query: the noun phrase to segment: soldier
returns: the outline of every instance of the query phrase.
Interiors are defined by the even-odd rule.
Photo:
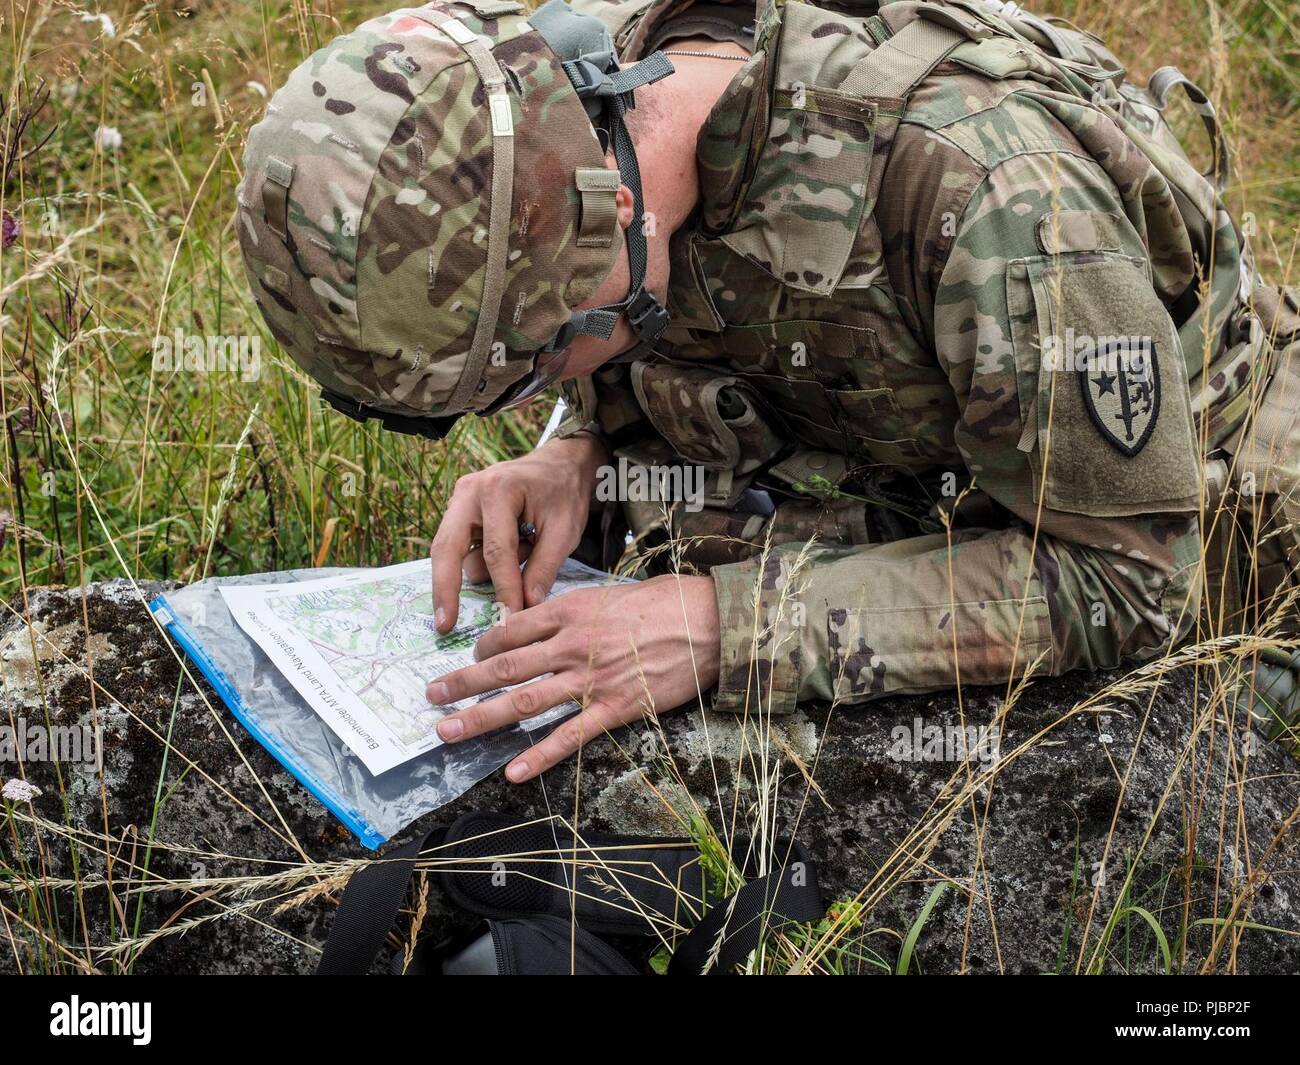
[[[461,478],[431,546],[440,629],[454,625],[461,574],[492,581],[510,616],[479,643],[477,664],[429,685],[435,704],[522,684],[439,723],[444,740],[463,740],[578,697],[585,709],[507,767],[510,780],[527,781],[603,731],[710,691],[716,709],[769,715],[811,698],[843,702],[1111,666],[1163,654],[1194,630],[1203,578],[1202,517],[1211,513],[1201,461],[1228,463],[1270,367],[1245,245],[1211,181],[1193,169],[1160,116],[1172,88],[1185,87],[1218,137],[1209,101],[1170,67],[1139,90],[1095,39],[983,0],[865,5],[856,16],[789,0],[760,10],[682,0],[583,1],[606,25],[556,0],[529,14],[512,0],[448,0],[374,19],[295,70],[250,137],[238,228],[252,286],[273,334],[344,413],[439,438],[462,413],[489,415],[561,382],[571,412],[555,438],[529,455]],[[623,519],[641,549],[677,563],[675,574],[544,602],[559,566],[592,529],[619,545]],[[619,461],[651,470],[704,469],[703,510],[628,498],[592,507],[597,482]],[[1285,333],[1300,326],[1271,293],[1269,322]],[[1215,141],[1221,192],[1227,152]]]

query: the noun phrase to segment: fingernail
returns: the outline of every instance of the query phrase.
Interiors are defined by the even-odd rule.
[[[529,769],[527,762],[522,760],[518,760],[509,765],[506,771],[506,775],[511,782],[521,782],[528,775]]]
[[[464,723],[455,717],[447,717],[438,724],[437,729],[440,736],[445,740],[453,740],[461,736],[464,731]]]
[[[434,682],[429,685],[426,692],[427,698],[431,703],[441,705],[449,701],[449,693],[446,685],[441,682]]]
[[[533,606],[539,604],[545,600],[546,594],[544,588],[540,585],[534,585],[531,593]]]
[[[444,608],[438,607],[435,612],[435,624],[440,629],[445,625],[446,615]]]

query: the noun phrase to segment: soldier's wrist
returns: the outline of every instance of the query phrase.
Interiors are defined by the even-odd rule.
[[[582,470],[584,483],[594,484],[599,468],[609,462],[609,450],[602,436],[597,432],[591,432],[583,429],[573,434],[550,441],[546,446],[556,452],[565,452],[568,460],[576,464]]]

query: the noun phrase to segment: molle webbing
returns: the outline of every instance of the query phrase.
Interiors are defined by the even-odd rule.
[[[925,18],[919,18],[903,26],[899,32],[869,53],[851,72],[839,88],[843,92],[879,99],[906,99],[911,93],[952,50],[969,38],[967,34]]]
[[[409,13],[432,25],[464,49],[483,84],[489,104],[492,133],[492,173],[486,259],[482,294],[471,347],[461,374],[448,402],[448,410],[469,410],[490,353],[505,287],[513,197],[514,148],[513,117],[504,74],[481,38],[456,18],[434,9],[417,7]]]

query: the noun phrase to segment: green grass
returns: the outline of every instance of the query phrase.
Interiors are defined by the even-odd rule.
[[[6,417],[1,505],[7,512],[0,561],[0,594],[19,583],[77,582],[122,575],[192,580],[211,572],[245,572],[326,562],[369,566],[423,553],[456,476],[529,447],[542,413],[462,422],[445,444],[426,443],[355,425],[321,406],[314,387],[277,348],[251,305],[233,235],[233,200],[245,133],[265,104],[250,81],[272,90],[311,49],[383,5],[235,4],[220,0],[200,7],[109,5],[116,36],[58,6],[9,4],[0,69],[8,131],[41,84],[49,89],[49,102],[33,119],[22,146],[50,140],[12,169],[2,203],[24,223],[24,237],[0,261],[0,285],[19,283],[4,305],[0,407]],[[1275,277],[1285,271],[1300,209],[1300,149],[1293,135],[1299,86],[1296,31],[1273,0],[1227,3],[1221,11],[1228,80],[1221,80],[1210,42],[1214,28],[1201,6],[1175,2],[1104,3],[1070,0],[1061,12],[1110,37],[1140,75],[1175,61],[1225,103],[1239,166],[1230,200],[1260,219],[1259,257]],[[200,334],[246,334],[260,337],[264,366],[259,380],[245,383],[236,374],[151,373],[152,339],[178,330]],[[71,232],[93,226],[43,278],[20,281]],[[102,124],[121,131],[119,150],[96,150],[95,132]],[[1189,143],[1199,146],[1196,118],[1182,108]],[[1135,39],[1125,28],[1140,20],[1149,30]],[[234,477],[224,498],[219,488],[233,466]]]
[[[20,604],[27,586],[122,577],[178,579],[325,564],[376,565],[423,555],[457,476],[530,448],[546,411],[462,421],[445,443],[429,443],[360,426],[322,407],[313,384],[281,353],[257,317],[244,281],[232,226],[243,139],[265,104],[251,82],[273,90],[312,49],[385,5],[336,6],[315,0],[252,4],[215,0],[194,7],[115,0],[104,8],[117,29],[111,38],[68,6],[9,1],[0,8],[0,140],[15,157],[0,195],[0,206],[22,220],[22,239],[0,255],[0,599]],[[1229,205],[1257,218],[1256,254],[1267,277],[1297,281],[1293,257],[1300,214],[1300,36],[1284,0],[1225,0],[1214,8],[1184,0],[1063,0],[1053,8],[1107,38],[1140,78],[1171,62],[1208,88],[1223,113],[1236,159]],[[813,970],[923,971],[925,927],[942,882],[924,905],[879,928],[892,887],[844,901],[823,924],[772,949],[773,969],[808,950]],[[1177,967],[1188,932],[1169,911],[1181,907],[1180,885],[1147,873],[1160,892],[1124,890],[1109,912],[1063,914],[1062,968],[1123,970],[1139,958]],[[176,331],[259,337],[263,372],[253,383],[233,374],[153,373],[153,340]],[[48,888],[32,892],[25,919],[79,943],[76,902]],[[1197,117],[1180,107],[1174,119],[1196,151],[1203,153]],[[39,883],[40,869],[0,865],[0,877]],[[15,131],[44,86],[49,95],[19,139]],[[36,969],[68,967],[40,941]],[[120,131],[119,149],[96,147],[100,126]],[[159,774],[155,818],[172,787],[165,764]],[[894,886],[919,873],[900,867],[882,880]],[[135,910],[124,914],[124,935],[140,936]],[[717,829],[691,823],[692,835],[705,840]],[[18,831],[8,810],[0,825],[7,834]]]

